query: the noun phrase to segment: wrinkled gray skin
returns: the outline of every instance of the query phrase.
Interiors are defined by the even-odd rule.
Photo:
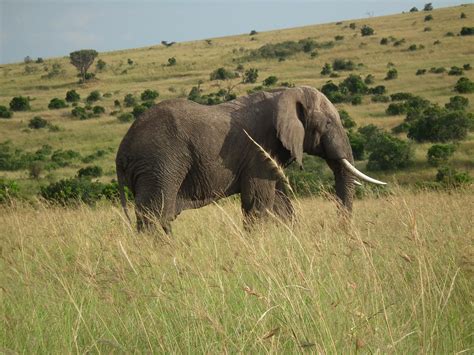
[[[137,222],[138,231],[153,225],[151,216],[157,217],[166,233],[171,233],[170,223],[183,210],[202,207],[221,198],[240,193],[245,222],[264,216],[270,211],[285,219],[292,218],[293,208],[283,183],[270,162],[247,136],[244,130],[282,165],[286,166],[295,160],[301,167],[303,152],[324,158],[334,173],[338,198],[347,213],[351,213],[353,197],[353,177],[344,169],[339,160],[343,157],[353,163],[351,147],[336,109],[322,93],[310,87],[298,87],[254,94],[215,106],[205,106],[183,99],[176,99],[164,101],[152,107],[134,122],[121,143],[116,158],[116,166],[122,202],[125,208],[123,186],[127,186],[135,196]]]

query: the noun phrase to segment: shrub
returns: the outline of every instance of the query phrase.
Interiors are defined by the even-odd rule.
[[[350,131],[349,133],[348,131],[348,136],[352,151],[354,160],[363,160],[365,156],[365,146],[366,142],[365,138],[362,134],[355,132]]]
[[[413,44],[409,46],[408,49],[410,51],[416,51],[417,49],[417,45],[415,44]]]
[[[17,182],[13,180],[8,180],[1,178],[0,179],[0,203],[2,203],[6,202],[10,200],[10,198],[18,196],[19,190],[19,188]]]
[[[321,74],[322,75],[328,75],[332,72],[332,68],[331,64],[327,63],[325,63],[322,69]]]
[[[71,112],[72,116],[80,119],[81,120],[85,120],[92,117],[91,116],[90,113],[87,112],[85,108],[77,106],[78,107],[73,108]]]
[[[455,90],[460,93],[473,93],[474,91],[474,82],[469,79],[465,77],[461,77],[457,82],[455,86]]]
[[[418,11],[417,7],[412,7],[410,10],[410,12],[418,12]]]
[[[53,98],[52,100],[51,98],[49,105],[48,103],[48,108],[51,109],[60,109],[68,107],[68,106],[64,100],[57,98]]]
[[[383,85],[379,85],[369,89],[369,91],[371,94],[378,95],[382,95],[386,93],[386,87]]]
[[[66,92],[66,95],[65,100],[72,103],[74,102],[78,102],[80,99],[80,95],[74,90],[70,90]]]
[[[427,22],[428,21],[432,21],[433,20],[433,16],[432,15],[428,15],[424,17],[424,21]]]
[[[418,69],[416,73],[417,77],[418,75],[422,75],[426,74],[426,69]]]
[[[364,25],[361,29],[361,35],[364,36],[369,36],[374,34],[374,30],[370,27],[366,25]]]
[[[80,153],[77,152],[73,150],[61,150],[61,149],[53,152],[51,156],[51,161],[55,163],[56,165],[60,167],[64,167],[70,164],[72,160],[75,160],[80,159]]]
[[[445,108],[449,110],[465,110],[469,105],[469,99],[461,96],[455,95],[457,96],[451,97],[450,98],[450,102],[445,104]]]
[[[159,95],[158,91],[148,89],[141,93],[141,100],[144,101],[152,101],[159,97]]]
[[[356,127],[356,123],[350,116],[348,112],[344,110],[340,110],[339,113],[340,118],[343,126],[344,128],[349,129]]]
[[[10,110],[5,106],[0,105],[0,118],[7,118],[5,119],[11,118],[13,114],[11,110]]]
[[[341,90],[345,89],[352,94],[364,94],[368,92],[368,88],[366,84],[364,82],[359,75],[350,74],[345,80],[344,78],[343,82],[338,86]]]
[[[249,34],[251,36],[257,35],[259,33],[255,30],[251,30]]]
[[[334,70],[343,71],[351,71],[355,69],[355,65],[353,61],[349,60],[339,59],[335,59],[332,64],[332,66]]]
[[[406,42],[407,41],[403,38],[399,40],[396,40],[393,44],[394,47],[396,47],[400,46]]]
[[[450,111],[434,105],[423,111],[416,120],[411,123],[408,133],[408,137],[417,141],[418,142],[424,142],[428,141],[433,142],[444,142],[465,139],[469,130],[473,127],[474,121],[474,114],[461,111]]]
[[[385,37],[381,39],[380,44],[381,45],[387,45],[388,43],[388,38],[385,38]]]
[[[350,23],[349,26],[349,28],[354,29],[356,28],[356,24],[354,23]]]
[[[28,127],[34,129],[38,129],[46,127],[48,125],[48,121],[39,116],[36,116],[29,120],[29,122]]]
[[[467,16],[463,11],[460,15],[460,19],[464,19],[468,17]]]
[[[101,99],[101,95],[99,91],[97,90],[95,90],[91,92],[86,99],[87,102],[95,102]]]
[[[397,69],[393,68],[389,70],[386,75],[385,80],[392,80],[397,78],[398,77],[398,73]]]
[[[212,72],[210,75],[210,79],[211,81],[216,80],[226,80],[235,78],[237,76],[236,73],[233,72],[225,69],[226,68],[220,67]]]
[[[124,98],[124,103],[126,107],[132,107],[136,105],[137,103],[137,99],[131,94],[126,94]]]
[[[386,110],[386,114],[389,115],[398,115],[405,114],[407,111],[405,103],[390,103]]]
[[[138,105],[133,108],[132,113],[135,118],[137,118],[148,109],[146,106],[142,105]]]
[[[243,78],[243,82],[246,83],[254,83],[257,81],[258,75],[258,69],[254,68],[248,68],[244,73]]]
[[[131,122],[135,119],[134,115],[131,113],[124,113],[120,115],[117,118],[119,121],[124,123]]]
[[[373,144],[377,148],[372,150],[369,156],[367,167],[368,170],[384,170],[404,168],[411,163],[412,155],[412,151],[410,145],[406,142],[401,140],[386,133],[381,133],[376,136],[376,140]]]
[[[446,164],[448,160],[453,154],[455,150],[455,146],[451,144],[435,144],[428,149],[427,154],[427,160],[430,165],[435,167]]]
[[[464,64],[463,67],[464,70],[468,70],[467,71],[472,69],[471,65],[468,63],[466,64]]]
[[[429,72],[431,73],[440,74],[446,72],[446,69],[443,67],[434,67],[430,68]]]
[[[432,28],[430,27],[425,27],[424,30],[424,32],[428,32],[432,31]]]
[[[148,109],[151,108],[154,104],[154,102],[152,101],[145,101],[140,104]]]
[[[370,74],[369,74],[365,77],[364,82],[365,84],[370,85],[374,83],[375,79],[374,75]]]
[[[433,9],[432,3],[428,3],[424,5],[423,11],[432,11]]]
[[[452,32],[450,31],[446,33],[445,36],[448,37],[453,37],[456,35]]]
[[[103,197],[104,184],[97,182],[93,182],[89,179],[81,178],[73,178],[69,179],[64,179],[54,183],[41,187],[41,191],[40,193],[43,198],[52,202],[58,203],[62,205],[75,204],[81,202],[92,204],[99,200]]]
[[[334,83],[331,81],[329,81],[321,87],[321,92],[328,97],[332,95],[331,94],[339,91],[339,87]]]
[[[96,64],[96,68],[98,71],[102,71],[103,70],[106,68],[106,62],[101,59],[98,59],[98,62]]]
[[[408,100],[414,97],[414,95],[410,93],[404,92],[397,92],[399,93],[391,94],[390,97],[392,101],[401,101]]]
[[[340,41],[344,39],[344,36],[340,35],[337,35],[333,38],[337,41]]]
[[[318,52],[317,51],[313,51],[313,53],[312,51],[310,55],[311,57],[312,58],[316,58],[318,56]]]
[[[121,107],[121,103],[120,100],[116,99],[114,101],[114,107],[120,108]]]
[[[134,63],[134,61],[132,59],[128,58],[127,61],[128,65],[133,65]]]
[[[169,58],[168,59],[168,64],[166,65],[171,66],[175,66],[177,63],[177,61],[175,57],[171,57]]]
[[[31,109],[29,101],[29,98],[23,97],[24,96],[21,96],[17,97],[13,97],[9,104],[11,110],[14,111],[28,111]]]
[[[87,178],[99,177],[102,176],[103,172],[102,168],[99,166],[95,165],[93,166],[89,166],[79,169],[77,175],[80,178],[88,177]]]
[[[472,178],[470,176],[468,172],[457,172],[454,168],[448,167],[443,167],[438,170],[436,177],[436,181],[437,181],[449,187],[459,187],[463,185],[468,184],[472,182]]]
[[[408,122],[402,122],[402,123],[392,128],[392,133],[396,134],[407,133],[410,127],[410,123]]]
[[[463,75],[463,69],[459,67],[455,66],[452,66],[448,73],[448,75]]]
[[[275,85],[277,83],[278,79],[276,76],[269,76],[263,81],[263,85],[268,87],[269,86]]]
[[[371,99],[372,102],[380,102],[385,103],[390,101],[390,97],[389,97],[385,95],[373,95]]]
[[[474,27],[462,27],[461,32],[460,30],[460,35],[463,36],[474,35]]]
[[[356,95],[351,98],[351,104],[354,105],[358,105],[362,104],[362,96],[360,95]]]
[[[92,108],[92,111],[94,115],[100,115],[105,113],[105,108],[101,106],[97,105]]]

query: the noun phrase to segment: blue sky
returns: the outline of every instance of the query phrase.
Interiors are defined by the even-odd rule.
[[[183,0],[179,1],[141,0],[136,1],[84,0],[28,0],[0,0],[0,64],[22,61],[25,56],[40,57],[67,56],[71,51],[88,48],[104,51],[141,47],[159,44],[162,40],[171,41],[185,41],[245,33],[253,29],[260,31],[374,16],[397,13],[408,10],[413,6],[417,6],[420,10],[427,1],[403,0],[396,1],[380,0],[364,0],[360,1],[342,0],[329,0],[232,1],[228,0],[214,1]],[[471,0],[445,0],[432,2],[435,8],[473,2]]]

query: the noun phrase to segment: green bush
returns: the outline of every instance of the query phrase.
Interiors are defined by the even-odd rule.
[[[388,38],[385,38],[385,37],[381,39],[380,44],[381,45],[387,45],[388,43]]]
[[[257,81],[258,75],[258,69],[254,68],[248,68],[244,73],[243,78],[243,82],[246,83],[254,83]]]
[[[416,73],[417,76],[426,74],[426,69],[418,69]]]
[[[455,150],[455,146],[451,144],[435,144],[428,149],[427,154],[427,160],[430,165],[436,167],[446,164],[448,160],[453,154]]]
[[[440,74],[446,72],[446,68],[442,67],[434,67],[430,68],[429,72],[431,73]]]
[[[468,17],[467,16],[463,11],[460,15],[460,19],[464,19]]]
[[[68,106],[64,100],[57,98],[53,98],[52,100],[51,98],[49,105],[48,103],[48,108],[51,109],[60,109],[68,107]]]
[[[417,45],[415,44],[413,44],[409,46],[408,49],[410,51],[416,51],[417,49]]]
[[[392,80],[397,78],[398,77],[398,73],[397,69],[393,68],[389,70],[388,71],[386,75],[385,80]]]
[[[137,100],[133,95],[129,93],[130,94],[126,94],[124,98],[124,105],[127,107],[132,107],[136,105],[137,104]]]
[[[386,110],[386,114],[389,115],[399,115],[404,114],[408,111],[407,110],[405,103],[390,103]]]
[[[451,76],[459,75],[463,75],[463,69],[459,67],[456,66],[452,66],[448,73],[448,75],[453,75]]]
[[[119,121],[125,123],[134,121],[135,118],[133,114],[131,113],[124,113],[120,115],[117,118]]]
[[[424,5],[423,11],[432,11],[433,9],[432,3],[428,3]]]
[[[343,92],[345,88],[349,93],[354,94],[365,94],[369,91],[367,86],[359,75],[350,74],[346,79],[345,78],[339,86],[340,91]]]
[[[13,97],[9,104],[11,110],[14,111],[28,111],[31,109],[29,101],[29,98],[21,96],[17,97]]]
[[[367,25],[364,25],[361,29],[361,35],[364,36],[369,36],[374,34],[374,29]]]
[[[471,65],[468,63],[467,63],[463,65],[463,69],[467,71],[472,69]]]
[[[62,205],[75,204],[81,202],[92,204],[102,198],[103,194],[102,194],[104,187],[102,183],[98,182],[92,182],[91,180],[83,178],[73,178],[69,179],[64,179],[46,186],[41,187],[41,191],[40,193],[43,198],[52,202],[58,203]]]
[[[469,105],[469,99],[462,96],[457,95],[453,97],[450,97],[450,102],[445,104],[445,108],[449,110],[465,110]]]
[[[148,89],[141,93],[141,100],[144,101],[152,101],[158,98],[159,96],[159,95],[158,91],[149,89]]]
[[[92,108],[92,110],[93,114],[98,116],[105,113],[105,108],[101,106],[97,105]]]
[[[433,20],[433,16],[431,15],[427,15],[424,17],[424,21],[426,22],[431,21]]]
[[[220,67],[212,72],[210,75],[210,79],[211,81],[216,80],[226,80],[235,78],[237,75],[236,73],[228,70],[222,67]]]
[[[34,129],[38,129],[46,127],[48,125],[48,121],[39,116],[36,116],[29,120],[29,122],[28,127]]]
[[[386,93],[386,87],[383,85],[379,85],[369,89],[370,94],[377,95],[382,95]]]
[[[376,142],[373,142],[373,146],[377,148],[371,150],[367,165],[367,170],[383,170],[398,169],[406,167],[411,163],[412,155],[410,144],[386,133],[376,135]]]
[[[342,124],[344,128],[349,129],[356,127],[356,122],[352,119],[347,111],[343,110],[339,110],[339,114]]]
[[[350,23],[349,26],[350,29],[355,29],[356,28],[356,24],[354,23]]]
[[[355,95],[351,97],[351,104],[354,105],[358,105],[362,104],[362,96],[360,95]]]
[[[354,160],[363,160],[365,156],[365,148],[366,142],[365,137],[361,134],[357,132],[353,132],[351,130],[348,134],[349,139],[353,155]]]
[[[474,82],[469,79],[465,77],[461,77],[457,82],[455,86],[455,90],[460,93],[473,93],[474,91]]]
[[[308,38],[297,41],[288,41],[276,43],[268,43],[261,47],[256,50],[252,51],[250,56],[254,58],[273,58],[284,59],[289,57],[300,52],[309,53],[317,49],[326,49],[334,47],[334,42],[331,41],[320,43]]]
[[[80,178],[85,178],[83,177],[89,178],[98,177],[102,176],[103,172],[102,168],[99,166],[95,165],[93,166],[89,166],[79,169],[77,175]]]
[[[371,99],[372,102],[379,102],[386,103],[390,101],[390,97],[385,95],[373,95]]]
[[[365,84],[370,85],[374,83],[375,81],[375,76],[371,74],[369,74],[365,77],[364,82]]]
[[[142,105],[138,105],[134,107],[132,111],[132,115],[136,118],[137,118],[148,109],[146,106]]]
[[[267,86],[272,86],[276,84],[278,80],[279,79],[275,76],[270,76],[263,80],[263,85],[269,87]]]
[[[408,137],[417,141],[418,142],[423,142],[427,141],[434,142],[444,142],[456,140],[461,140],[466,138],[469,131],[474,126],[474,114],[461,111],[452,111],[441,108],[437,106],[432,106],[420,113],[419,117],[410,124],[410,128],[408,132]]]
[[[390,97],[392,101],[401,101],[408,100],[414,97],[414,95],[410,93],[404,92],[400,92],[392,94],[391,93]]]
[[[460,187],[464,185],[472,183],[473,179],[468,172],[457,172],[454,168],[448,167],[443,167],[438,170],[436,177],[436,180],[446,186],[451,187]]]
[[[81,158],[80,153],[79,153],[73,150],[64,150],[60,149],[53,152],[51,156],[51,161],[55,163],[57,166],[62,167],[68,166],[73,160],[77,160]]]
[[[107,64],[106,63],[106,62],[101,59],[98,59],[97,63],[96,64],[96,69],[99,71],[101,71],[105,69]]]
[[[474,27],[462,27],[461,32],[460,30],[460,35],[463,36],[474,35]]]
[[[418,12],[418,9],[416,7],[412,7],[410,10],[410,12]]]
[[[0,179],[0,203],[4,203],[8,201],[12,198],[17,197],[19,192],[19,188],[17,182],[13,180],[8,180],[1,178]]]
[[[332,72],[332,68],[331,64],[327,63],[325,63],[321,71],[321,75],[328,75]]]
[[[70,90],[66,92],[66,95],[65,100],[72,103],[74,102],[78,102],[80,99],[80,95],[74,90]]]
[[[337,41],[340,41],[344,39],[344,36],[340,35],[337,35],[333,38]]]
[[[13,114],[11,110],[10,110],[5,106],[0,105],[0,118],[4,118],[8,119],[11,118]]]
[[[337,58],[339,59],[335,59],[332,64],[333,70],[342,71],[351,71],[355,69],[355,65],[353,61],[352,60],[348,60]]]
[[[101,95],[99,91],[97,90],[95,90],[91,92],[86,99],[87,102],[95,102],[101,99]]]
[[[72,116],[81,119],[79,120],[84,120],[88,119],[92,117],[92,114],[86,111],[86,109],[82,107],[77,106],[72,109],[71,114]]]
[[[100,149],[95,152],[82,158],[82,162],[85,163],[90,163],[93,161],[106,155],[108,153],[104,150]]]

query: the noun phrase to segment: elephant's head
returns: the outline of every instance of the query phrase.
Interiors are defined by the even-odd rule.
[[[324,158],[334,173],[336,182],[336,194],[349,212],[352,208],[353,191],[355,182],[354,177],[376,184],[386,184],[369,177],[357,170],[353,165],[353,156],[348,137],[343,127],[338,113],[335,107],[322,93],[311,87],[305,86],[283,90],[275,96],[275,109],[273,118],[278,138],[301,167],[303,152]]]

